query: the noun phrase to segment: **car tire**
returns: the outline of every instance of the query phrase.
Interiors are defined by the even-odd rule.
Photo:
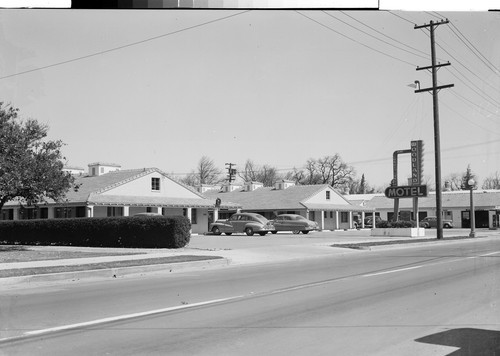
[[[299,234],[300,232],[300,230],[295,230],[291,232],[293,232],[293,234]]]
[[[268,233],[266,232],[259,232],[260,237],[261,236],[264,236]]]
[[[449,229],[452,227],[448,224],[446,224],[445,223],[444,228]]]
[[[303,235],[304,234],[308,234],[309,232],[309,230],[302,230]]]
[[[253,236],[254,234],[254,232],[252,228],[251,227],[247,227],[246,229],[245,227],[245,232],[247,236]]]
[[[212,228],[212,233],[215,235],[221,235],[221,233],[220,229],[216,226]]]
[[[275,231],[271,231],[272,234],[277,234],[277,233],[276,229]]]
[[[230,232],[227,232],[224,234],[229,236],[233,234]]]

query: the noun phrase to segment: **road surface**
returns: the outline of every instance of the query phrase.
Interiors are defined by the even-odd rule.
[[[290,355],[492,355],[500,351],[500,239],[477,239],[472,241],[450,242],[414,247],[377,249],[369,251],[348,251],[341,255],[283,263],[235,267],[213,270],[94,283],[0,291],[0,355]]]

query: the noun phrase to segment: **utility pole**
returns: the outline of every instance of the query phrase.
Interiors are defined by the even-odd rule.
[[[228,170],[228,180],[230,185],[234,178],[232,177],[236,175],[236,169],[232,168],[232,167],[237,165],[233,163],[232,163],[225,163],[225,165],[229,167],[225,168]]]
[[[446,88],[450,88],[454,86],[453,84],[438,86],[437,83],[437,70],[441,67],[449,65],[451,64],[449,62],[442,64],[436,64],[435,41],[435,37],[434,32],[436,27],[440,25],[449,23],[449,20],[442,20],[435,23],[431,20],[429,24],[419,25],[420,26],[415,25],[414,29],[426,28],[430,28],[431,50],[431,58],[432,62],[431,66],[423,67],[417,67],[416,70],[432,69],[432,88],[417,89],[414,93],[418,93],[432,90],[433,100],[434,132],[435,160],[435,173],[436,195],[436,206],[437,228],[437,239],[443,239],[442,210],[442,201],[441,172],[440,141],[439,121],[438,98],[438,90]]]

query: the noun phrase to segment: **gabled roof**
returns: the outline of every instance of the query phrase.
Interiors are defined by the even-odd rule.
[[[80,186],[77,191],[70,189],[67,193],[64,201],[68,203],[91,203],[101,205],[117,205],[122,204],[152,206],[179,206],[202,207],[213,207],[215,204],[215,199],[211,200],[206,199],[203,195],[195,190],[195,189],[173,179],[157,168],[141,168],[143,169],[120,170],[114,171],[97,176],[83,176],[75,177],[75,183]],[[101,193],[108,191],[119,186],[140,178],[153,172],[157,172],[195,194],[199,198],[181,198],[159,197],[126,196],[108,195],[101,195]],[[11,201],[5,205],[18,205],[18,201]],[[229,207],[240,207],[236,204],[225,204]],[[54,203],[51,199],[47,203]]]
[[[326,188],[334,189],[325,183],[321,185],[297,185],[289,187],[285,189],[277,189],[273,187],[264,187],[258,188],[252,191],[239,190],[235,190],[231,192],[213,191],[208,191],[203,194],[209,198],[220,198],[222,203],[229,201],[240,204],[244,210],[298,210],[306,208],[313,210],[338,208],[342,207],[345,210],[353,210],[364,209],[352,205],[346,200],[346,205],[337,205],[313,203],[308,203],[306,207],[306,201]]]

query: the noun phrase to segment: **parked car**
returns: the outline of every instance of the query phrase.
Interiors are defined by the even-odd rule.
[[[379,216],[375,216],[375,226],[373,224],[373,217],[369,216],[371,217],[365,217],[364,222],[365,229],[366,228],[372,228],[376,227],[376,224],[382,220]]]
[[[421,220],[419,224],[420,227],[429,228],[436,228],[437,226],[437,217],[432,216],[428,216]],[[453,224],[452,220],[448,220],[442,219],[443,228],[453,228]]]
[[[255,232],[262,236],[266,235],[269,231],[274,231],[275,229],[271,221],[259,214],[253,213],[237,213],[232,215],[229,219],[220,219],[210,225],[210,231],[214,234],[219,236],[222,232],[229,236],[233,233],[245,233],[249,236],[252,236]]]
[[[301,232],[306,235],[309,231],[318,230],[319,226],[317,222],[309,220],[304,217],[300,215],[294,214],[281,214],[271,221],[274,226],[276,230],[272,232],[277,234],[277,231],[291,231],[295,233]]]

